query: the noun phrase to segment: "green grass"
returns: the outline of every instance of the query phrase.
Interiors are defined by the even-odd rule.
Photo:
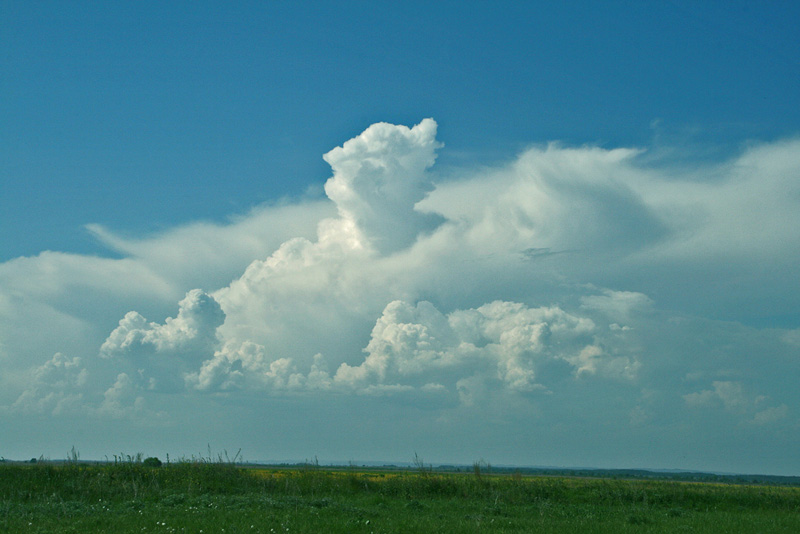
[[[134,460],[102,465],[79,464],[0,465],[0,532],[41,533],[59,532],[232,533],[322,532],[341,533],[612,532],[800,532],[800,489],[793,487],[749,486],[659,481],[629,481],[621,480],[364,471],[331,471],[312,466],[305,469],[244,469],[231,463],[202,461],[180,462],[153,468]]]

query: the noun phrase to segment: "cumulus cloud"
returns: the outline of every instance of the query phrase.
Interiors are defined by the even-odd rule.
[[[166,319],[164,324],[150,323],[141,315],[133,311],[126,314],[117,327],[100,347],[100,355],[106,358],[118,357],[143,368],[147,372],[158,370],[156,381],[165,378],[169,381],[178,379],[174,374],[192,365],[198,365],[213,354],[219,345],[216,330],[224,321],[225,315],[217,301],[211,296],[198,289],[189,292],[179,304],[179,310],[176,317]]]
[[[721,413],[749,427],[791,429],[799,400],[789,377],[796,376],[800,359],[796,317],[800,205],[800,143],[792,141],[750,146],[731,160],[687,170],[649,163],[641,150],[551,145],[531,148],[507,165],[439,176],[433,167],[440,145],[434,120],[427,119],[412,128],[379,123],[324,155],[333,172],[325,186],[326,198],[262,207],[227,224],[200,223],[141,239],[122,238],[96,225],[90,231],[124,258],[90,258],[53,252],[0,264],[0,347],[7,404],[17,411],[60,413],[71,410],[115,420],[166,410],[177,401],[239,403],[244,399],[292,399],[312,410],[330,410],[332,420],[369,403],[382,421],[404,416],[391,410],[428,410],[455,435],[476,415],[563,438],[581,427],[633,438],[645,429],[675,435],[674,421],[684,419],[700,434]],[[794,329],[762,328],[770,313],[783,318]],[[402,419],[398,428],[425,435],[416,421]],[[36,339],[45,323],[54,334]]]
[[[117,418],[121,418],[143,412],[145,408],[145,402],[144,397],[140,395],[140,391],[134,381],[125,373],[120,373],[117,377],[113,385],[104,392],[102,401],[99,407],[99,412]]]
[[[80,409],[89,375],[86,369],[82,364],[80,356],[70,358],[60,353],[56,353],[52,358],[34,370],[32,374],[32,383],[17,399],[12,405],[12,409],[24,412],[43,413],[58,415]]]
[[[442,145],[436,141],[437,124],[431,119],[426,119],[412,128],[382,123],[373,124],[360,135],[325,154],[324,159],[332,167],[333,175],[325,184],[325,193],[336,205],[342,219],[349,222],[362,233],[370,245],[385,254],[410,245],[422,230],[431,229],[436,222],[436,218],[417,212],[414,206],[434,189],[426,170],[434,164],[437,149]]]
[[[388,305],[373,329],[370,341],[365,350],[367,357],[359,366],[353,366],[343,363],[334,375],[334,383],[353,385],[411,380],[429,382],[433,377],[438,383],[449,382],[457,386],[458,380],[493,380],[501,382],[507,389],[524,392],[547,388],[537,377],[537,368],[551,360],[561,360],[571,366],[576,376],[599,373],[631,375],[636,366],[635,360],[628,360],[620,365],[619,358],[610,358],[598,344],[595,324],[589,319],[571,315],[558,308],[531,308],[519,303],[496,301],[475,309],[456,310],[445,316],[430,303],[423,301],[415,306],[396,300]]]
[[[329,374],[327,360],[323,354],[316,354],[309,369],[299,368],[297,358],[269,354],[265,347],[248,341],[238,344],[231,342],[203,364],[199,371],[187,376],[187,385],[202,391],[225,391],[247,387],[273,392],[284,390],[324,390],[368,394],[417,391],[421,392],[460,395],[468,383],[473,390],[479,381],[492,388],[499,384],[511,392],[547,391],[552,373],[544,372],[544,378],[539,376],[539,369],[552,369],[554,362],[559,362],[577,379],[596,375],[605,378],[629,380],[635,377],[639,363],[634,354],[616,346],[610,353],[605,345],[618,345],[617,340],[604,334],[591,319],[570,314],[558,308],[531,308],[519,303],[496,301],[475,309],[455,310],[445,315],[429,302],[421,301],[414,305],[403,301],[393,301],[388,304],[374,326],[368,344],[363,348],[364,358],[357,366],[342,362],[333,374]]]
[[[316,355],[307,373],[299,372],[292,358],[286,357],[270,359],[262,346],[251,342],[245,342],[239,345],[230,343],[214,354],[211,359],[204,361],[198,372],[186,374],[186,385],[200,391],[227,391],[248,388],[253,388],[271,392],[278,392],[307,389],[314,390],[330,388],[330,378],[327,373],[325,360],[320,354]]]
[[[9,379],[2,389],[13,392],[23,383],[21,375],[32,367],[42,365],[57,352],[78,355],[85,360],[97,349],[122,315],[133,306],[141,306],[151,310],[163,306],[174,306],[175,297],[169,284],[140,264],[127,258],[119,260],[53,252],[44,252],[35,257],[13,259],[0,265],[0,344],[9,356],[3,362],[3,375]]]
[[[135,312],[128,313],[100,348],[101,354],[112,356],[117,353],[124,353],[133,351],[140,347],[150,346],[154,351],[163,353],[177,351],[203,353],[217,344],[216,329],[224,321],[225,315],[218,303],[209,295],[198,289],[189,292],[183,300],[179,302],[179,310],[176,318],[167,318],[164,324],[148,323],[145,318]]]

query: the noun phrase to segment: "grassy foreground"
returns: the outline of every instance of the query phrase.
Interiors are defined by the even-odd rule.
[[[323,532],[338,533],[609,532],[800,532],[800,488],[646,481],[391,472],[346,470],[331,471],[316,467],[294,470],[268,469],[245,469],[232,464],[198,461],[148,467],[137,461],[94,466],[77,463],[61,465],[0,465],[0,532],[29,533],[135,533],[250,533]]]

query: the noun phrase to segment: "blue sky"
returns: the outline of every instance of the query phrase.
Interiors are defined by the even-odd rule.
[[[432,461],[651,467],[800,473],[792,445],[800,435],[800,397],[794,391],[800,353],[800,289],[797,279],[800,94],[799,8],[786,3],[661,2],[399,3],[160,3],[4,2],[0,16],[0,412],[0,456],[61,456],[74,445],[87,457],[126,451],[178,455],[241,446],[249,459],[408,460],[415,450]]]

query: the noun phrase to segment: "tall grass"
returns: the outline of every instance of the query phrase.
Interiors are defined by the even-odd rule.
[[[63,500],[131,500],[154,501],[179,493],[187,496],[198,495],[258,493],[264,495],[287,495],[317,497],[334,497],[343,495],[372,494],[409,499],[442,498],[491,499],[511,504],[523,504],[547,501],[572,504],[589,504],[609,506],[632,505],[663,507],[681,507],[698,510],[756,508],[800,511],[800,488],[793,488],[654,481],[637,481],[543,477],[492,476],[477,472],[473,474],[436,474],[428,472],[328,471],[312,463],[297,469],[246,469],[231,461],[216,461],[206,458],[182,460],[157,467],[147,467],[140,456],[121,456],[109,464],[97,465],[77,462],[0,465],[0,499],[22,502],[56,498]]]
[[[57,498],[63,500],[156,500],[166,495],[178,492],[192,494],[238,491],[252,491],[261,487],[259,481],[237,466],[234,460],[203,458],[184,459],[159,467],[150,467],[144,462],[141,454],[132,455],[114,455],[114,460],[103,464],[80,463],[76,454],[63,463],[39,462],[35,464],[9,464],[0,466],[0,500],[30,501]]]

